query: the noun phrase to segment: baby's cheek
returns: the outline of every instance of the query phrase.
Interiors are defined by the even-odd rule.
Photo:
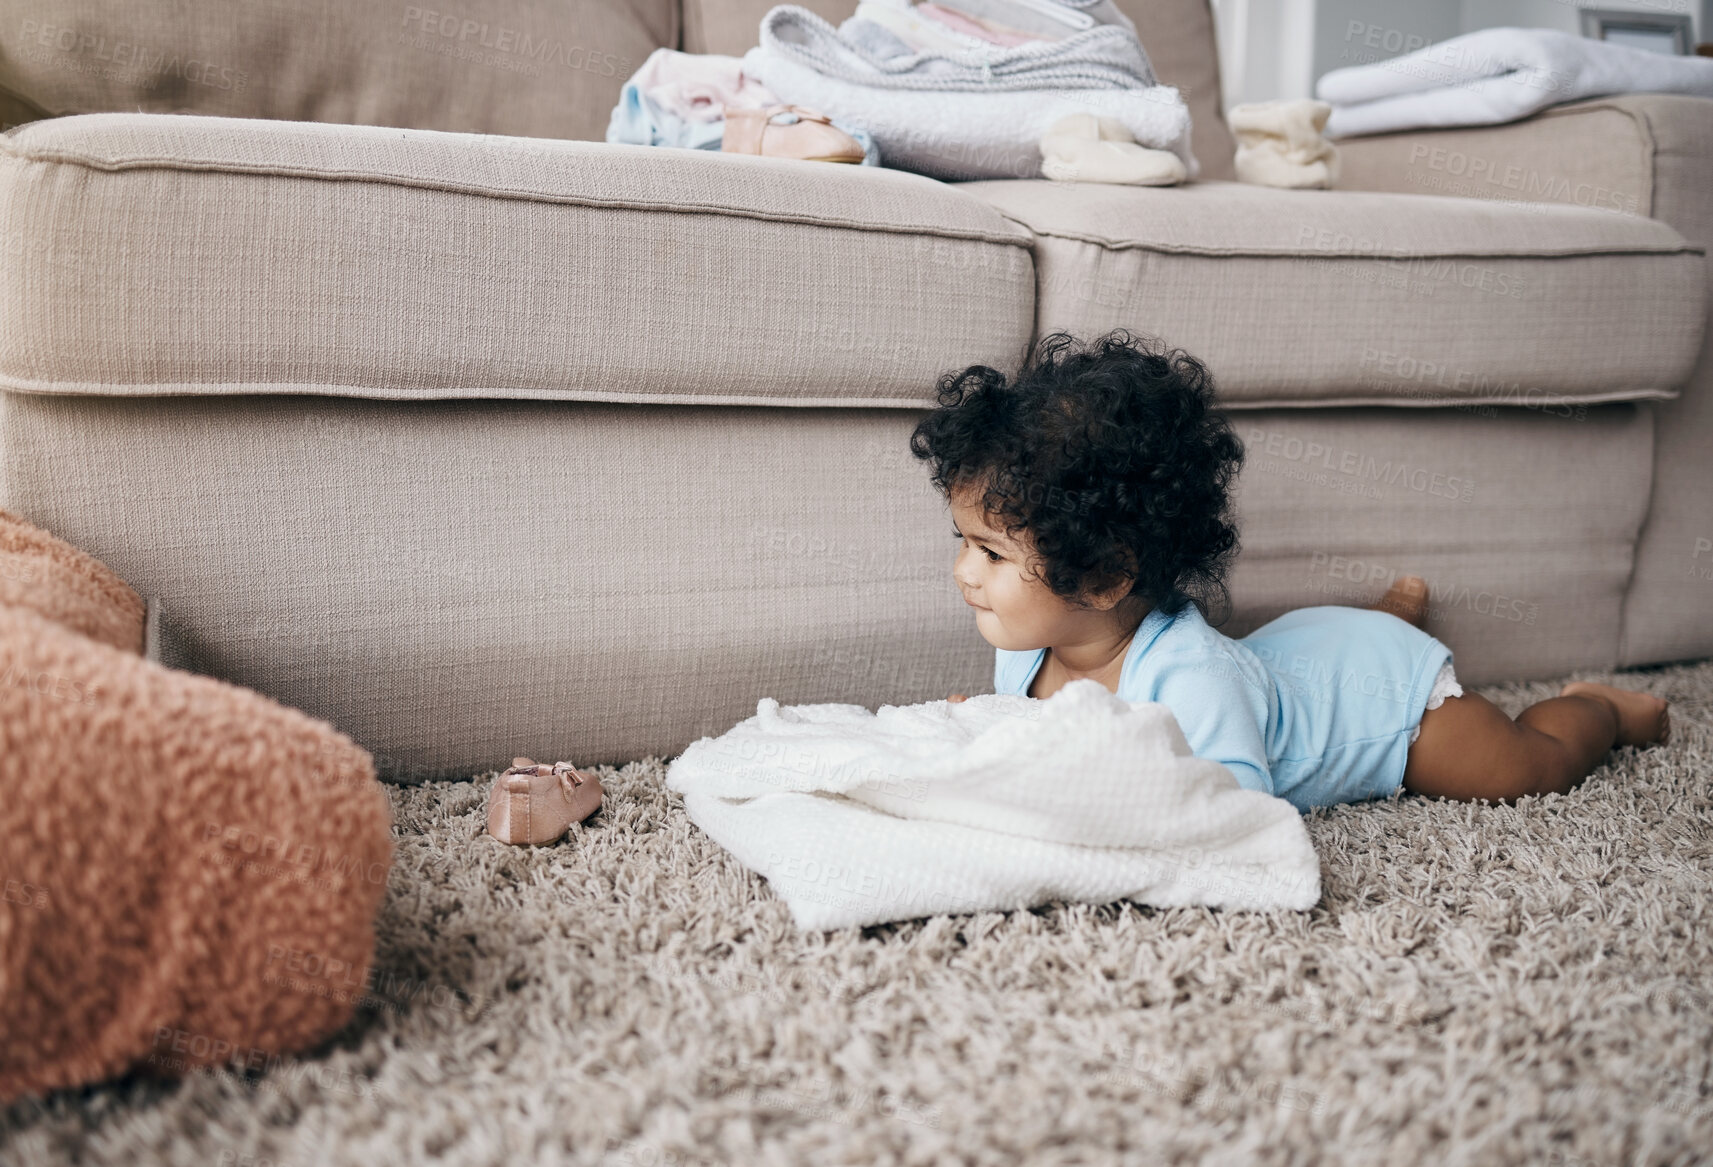
[[[1010,574],[999,590],[1002,603],[995,605],[996,613],[1003,617],[1008,625],[1016,625],[1020,632],[1032,626],[1038,621],[1039,613],[1026,586],[1014,574]]]
[[[1040,585],[1032,579],[1028,579],[1015,567],[1007,565],[1005,589],[1015,605],[1033,610],[1038,609]]]

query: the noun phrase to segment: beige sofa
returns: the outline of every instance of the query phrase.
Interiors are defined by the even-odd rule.
[[[621,82],[655,45],[741,53],[766,0],[469,1],[458,7],[180,4],[169,17],[105,0],[19,0],[1,33],[0,280],[0,503],[92,551],[152,599],[171,658],[325,717],[372,748],[394,778],[466,773],[523,754],[598,763],[672,752],[751,713],[758,697],[881,704],[986,687],[992,660],[949,581],[952,542],[943,509],[905,444],[937,374],[978,360],[1009,368],[1039,331],[1133,327],[1206,358],[1250,455],[1239,488],[1245,547],[1232,579],[1235,633],[1305,603],[1368,602],[1402,571],[1432,580],[1431,630],[1452,645],[1464,680],[1534,677],[1713,654],[1713,370],[1704,340],[1713,203],[1713,102],[1647,95],[1578,103],[1508,127],[1347,141],[1340,191],[1282,192],[1234,184],[1206,0],[1128,4],[1160,74],[1188,92],[1203,181],[1168,190],[1019,181],[945,184],[907,173],[568,140],[599,137]]]

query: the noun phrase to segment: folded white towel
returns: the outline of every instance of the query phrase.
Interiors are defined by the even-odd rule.
[[[1552,105],[1594,96],[1632,92],[1657,92],[1713,96],[1713,59],[1667,55],[1545,29],[1496,28],[1470,33],[1385,61],[1330,71],[1317,82],[1316,95],[1334,106],[1326,132],[1335,137],[1419,128],[1495,124],[1516,120]]]
[[[853,704],[782,707],[771,698],[759,701],[756,715],[718,738],[702,738],[669,766],[668,787],[682,793],[690,818],[746,866],[765,876],[803,929],[832,929],[940,914],[1017,909],[1057,900],[1105,903],[1127,898],[1154,905],[1310,909],[1320,897],[1318,861],[1298,812],[1288,802],[1241,788],[1227,767],[1192,756],[1180,728],[1165,705],[1126,703],[1094,681],[1077,681],[1045,701],[1000,694],[869,711]]]
[[[1303,99],[1241,104],[1229,111],[1228,122],[1238,144],[1234,162],[1238,181],[1284,188],[1304,189],[1332,187],[1338,176],[1338,149],[1321,134],[1331,109],[1328,103]]]

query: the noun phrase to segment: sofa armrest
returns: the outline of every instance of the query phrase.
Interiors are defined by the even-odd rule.
[[[1340,140],[1341,188],[1581,205],[1660,219],[1691,243],[1713,248],[1713,99],[1638,93],[1558,106],[1526,120],[1501,126],[1410,132]],[[1713,446],[1713,328],[1704,330],[1700,355],[1678,399],[1657,404],[1652,504],[1638,543],[1617,664],[1633,665],[1713,655],[1713,460],[1706,455]]]
[[[1527,203],[1543,202],[1587,206],[1633,214],[1653,215],[1655,118],[1713,119],[1713,101],[1660,94],[1597,99],[1559,106],[1523,121],[1496,126],[1414,131],[1340,139],[1341,189],[1423,193]]]

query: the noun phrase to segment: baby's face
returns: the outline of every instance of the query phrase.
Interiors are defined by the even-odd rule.
[[[1059,645],[1088,617],[1088,612],[1057,595],[1030,567],[1035,561],[1034,546],[1025,533],[1009,534],[991,524],[979,504],[980,492],[969,488],[952,492],[950,503],[954,523],[962,541],[954,567],[955,580],[966,602],[976,609],[978,629],[988,642],[999,649],[1025,651]]]

